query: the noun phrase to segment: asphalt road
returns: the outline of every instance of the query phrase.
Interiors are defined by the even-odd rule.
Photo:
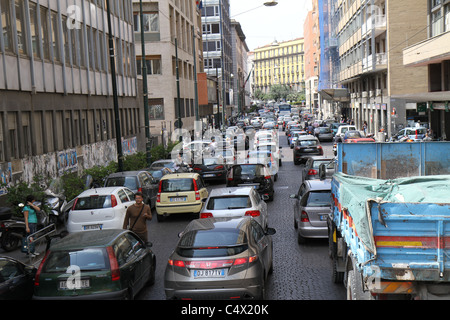
[[[274,201],[268,203],[269,217],[269,226],[275,228],[277,232],[273,237],[274,245],[274,272],[268,278],[266,299],[273,300],[345,300],[346,294],[343,286],[334,284],[331,277],[332,272],[331,261],[328,255],[328,244],[326,239],[312,240],[302,246],[297,243],[297,235],[293,225],[293,201],[288,197],[297,191],[301,182],[300,166],[294,166],[292,159],[292,149],[289,148],[284,132],[280,131],[280,144],[283,148],[283,164],[279,172],[278,180],[275,184],[275,196]],[[157,264],[156,283],[151,287],[145,289],[138,295],[137,300],[165,300],[164,287],[164,272],[168,258],[178,240],[178,234],[195,217],[191,216],[174,216],[159,224],[155,218],[149,222],[149,238],[153,245],[153,249],[157,258]],[[326,156],[332,156],[332,145],[329,141],[322,144]],[[224,184],[211,184],[210,188],[224,187]]]

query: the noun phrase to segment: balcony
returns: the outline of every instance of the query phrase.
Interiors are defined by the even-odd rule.
[[[374,55],[370,55],[362,59],[362,68],[364,73],[367,72],[374,72],[383,70],[387,68],[387,54],[385,53],[377,53]]]
[[[375,15],[374,18],[370,17],[368,19],[362,26],[361,31],[362,33],[362,37],[367,37],[371,35],[373,30],[375,31],[375,37],[381,34],[386,31],[386,27],[387,25],[386,20],[386,16],[384,15]]]

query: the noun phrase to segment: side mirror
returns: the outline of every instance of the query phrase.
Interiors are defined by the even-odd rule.
[[[319,167],[319,178],[320,180],[324,180],[326,177],[326,164],[320,164]]]
[[[146,246],[150,248],[153,246],[152,242],[146,242]]]
[[[274,228],[270,228],[270,227],[265,231],[265,235],[273,235],[277,232],[276,231]]]
[[[296,194],[291,194],[290,197],[292,199],[298,199],[298,195]]]
[[[267,195],[261,195],[261,199],[265,201],[269,199],[269,196]]]

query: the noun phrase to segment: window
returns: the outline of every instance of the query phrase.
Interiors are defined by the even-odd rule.
[[[149,119],[152,120],[164,120],[164,100],[162,99],[149,99]]]
[[[146,59],[147,75],[160,75],[162,74],[161,65],[161,57],[159,56],[147,56]],[[138,75],[142,75],[142,57],[138,55],[137,60],[137,73]]]
[[[58,16],[57,12],[52,11],[51,14],[51,34],[52,38],[51,38],[53,50],[53,57],[54,61],[58,61],[59,62],[62,60],[59,45],[59,31],[58,20]]]
[[[2,25],[2,30],[5,46],[5,50],[8,51],[13,51],[12,40],[12,31],[11,14],[10,1],[8,0],[1,0],[0,5],[1,5]]]
[[[39,30],[37,20],[37,5],[34,3],[30,2],[29,4],[30,10],[30,25],[31,33],[32,49],[34,57],[39,59],[40,57],[39,38]]]
[[[144,28],[144,32],[158,32],[160,31],[159,26],[159,14],[157,13],[145,13],[143,14],[144,22],[143,20]],[[141,31],[141,27],[140,14],[135,14],[134,17],[134,30],[135,32],[139,32]]]
[[[26,32],[24,14],[24,9],[23,4],[25,3],[21,0],[16,0],[15,3],[15,7],[17,35],[18,45],[17,52],[20,54],[26,55],[28,53],[27,49],[26,36]]]
[[[43,49],[44,59],[49,60],[51,59],[50,54],[50,44],[49,40],[50,38],[49,34],[48,21],[48,9],[44,7],[41,6],[40,9],[41,30],[41,32],[40,36],[42,43]]]
[[[445,26],[445,30],[443,31],[450,31],[450,4],[446,4],[444,8]]]

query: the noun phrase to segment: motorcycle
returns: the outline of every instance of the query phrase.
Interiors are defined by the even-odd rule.
[[[22,239],[26,236],[26,225],[24,217],[13,217],[12,212],[10,208],[3,208],[0,211],[4,213],[0,215],[0,245],[2,249],[8,252],[13,251],[18,248],[21,244]],[[48,226],[50,222],[48,213],[42,210],[37,214],[38,218],[38,230]],[[39,207],[41,206],[41,202],[35,201],[34,204]],[[24,204],[20,203],[19,207],[24,207]]]
[[[66,199],[64,195],[55,193],[49,189],[45,190],[45,196],[44,200],[47,206],[50,210],[50,222],[56,224],[56,225],[60,224],[64,224],[66,220],[66,213],[64,209],[67,203]]]

